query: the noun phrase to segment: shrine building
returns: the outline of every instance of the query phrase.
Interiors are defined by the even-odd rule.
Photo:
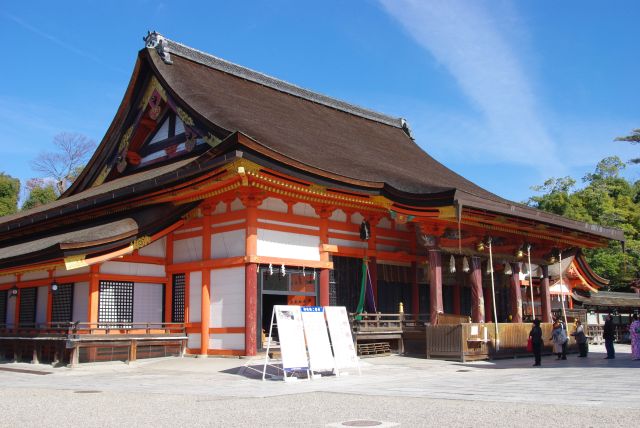
[[[198,51],[153,32],[145,38],[146,45],[139,53],[124,97],[100,144],[80,176],[55,202],[0,218],[0,352],[9,358],[19,354],[28,359],[90,361],[119,358],[137,352],[138,357],[184,353],[198,355],[256,355],[262,348],[273,304],[344,305],[349,311],[398,312],[401,304],[406,317],[434,324],[442,314],[468,315],[475,322],[522,321],[527,298],[522,278],[532,284],[539,309],[536,317],[549,322],[552,308],[548,266],[564,253],[607,245],[610,240],[625,240],[621,231],[567,219],[503,199],[460,176],[431,157],[415,142],[406,121],[328,97]],[[368,288],[364,306],[358,307],[365,281]]]

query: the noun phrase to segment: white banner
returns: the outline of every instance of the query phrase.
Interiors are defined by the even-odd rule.
[[[333,351],[335,358],[335,362],[338,369],[349,368],[358,368],[359,366],[346,309],[346,307],[328,306],[324,308],[333,347]]]
[[[316,372],[333,370],[335,366],[335,361],[332,354],[323,308],[316,306],[302,306],[301,311],[309,357],[309,362],[311,370]]]
[[[304,338],[304,333],[300,307],[298,306],[276,305],[273,307],[275,313],[281,350],[283,369],[286,371],[303,370],[307,370],[309,366],[307,356]]]

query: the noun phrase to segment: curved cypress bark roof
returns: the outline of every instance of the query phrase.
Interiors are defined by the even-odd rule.
[[[423,151],[408,134],[402,119],[395,119],[311,92],[165,39],[171,53],[171,64],[166,63],[154,49],[147,49],[148,56],[160,77],[178,98],[210,122],[229,131],[239,131],[275,152],[329,173],[372,183],[385,183],[398,191],[413,194],[428,194],[459,190],[484,199],[502,202],[507,201],[475,184],[447,168]]]

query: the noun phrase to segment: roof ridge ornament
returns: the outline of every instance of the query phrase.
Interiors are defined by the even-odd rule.
[[[155,31],[148,31],[147,36],[143,37],[143,40],[146,48],[155,48],[164,63],[169,64],[173,63],[170,56],[170,49],[166,40],[164,36],[154,30]]]

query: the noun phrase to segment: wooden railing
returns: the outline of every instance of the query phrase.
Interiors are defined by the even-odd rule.
[[[101,322],[97,323],[79,322],[57,322],[55,323],[43,323],[17,326],[4,324],[0,324],[0,333],[13,336],[25,336],[30,337],[38,335],[60,335],[67,336],[105,334],[111,335],[118,334],[125,334],[129,335],[140,334],[152,335],[175,334],[186,334],[186,327],[184,323],[144,322]]]

